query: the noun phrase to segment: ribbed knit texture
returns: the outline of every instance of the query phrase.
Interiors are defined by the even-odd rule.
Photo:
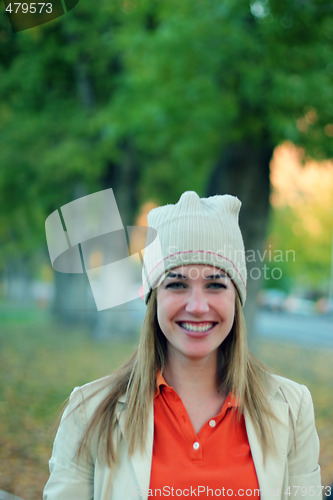
[[[230,195],[218,195],[207,198],[200,198],[194,191],[188,191],[183,193],[177,204],[161,206],[150,211],[147,218],[148,226],[157,231],[157,238],[145,248],[143,274],[144,293],[158,286],[164,277],[166,272],[173,268],[183,265],[192,264],[208,264],[224,270],[230,277],[238,290],[243,305],[246,298],[246,267],[244,246],[242,236],[239,228],[238,219],[241,203],[239,199]]]

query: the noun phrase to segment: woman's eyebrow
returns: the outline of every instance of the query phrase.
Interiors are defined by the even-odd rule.
[[[187,277],[179,273],[171,272],[165,277],[167,278],[171,278],[182,279],[186,280],[187,278]]]
[[[220,273],[213,274],[211,275],[205,276],[205,279],[210,280],[218,279],[223,278],[228,278],[228,275],[222,272]]]

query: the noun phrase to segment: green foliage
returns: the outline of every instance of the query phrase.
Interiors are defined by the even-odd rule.
[[[208,152],[215,147],[233,142],[245,136],[258,143],[265,137],[275,144],[286,138],[302,143],[307,142],[314,134],[314,126],[306,137],[297,130],[295,118],[303,115],[307,107],[313,106],[322,116],[321,125],[331,119],[327,105],[331,108],[331,102],[324,97],[327,91],[331,96],[332,73],[329,69],[330,25],[327,21],[327,13],[318,8],[308,9],[296,2],[290,2],[281,8],[280,2],[266,2],[266,15],[258,18],[251,13],[248,2],[235,2],[230,0],[222,5],[218,0],[203,2],[178,1],[160,1],[155,10],[155,25],[153,29],[142,29],[135,21],[142,18],[142,10],[149,9],[149,2],[140,3],[141,9],[133,9],[128,15],[129,21],[120,28],[120,44],[123,48],[125,68],[122,93],[138,121],[143,110],[146,121],[143,125],[143,133],[151,127],[160,135],[165,134],[164,144],[166,148],[172,144],[173,133],[179,130],[178,141],[186,141],[190,136],[193,157],[200,151]],[[329,147],[327,138],[321,128],[317,135],[317,143],[326,142],[324,149]],[[326,91],[314,93],[319,84]],[[137,30],[133,37],[133,25]]]
[[[103,188],[103,178],[117,179],[113,172],[122,168],[124,140],[129,141],[138,155],[140,171],[137,188],[141,202],[152,196],[159,202],[170,201],[170,192],[176,197],[185,189],[195,189],[204,195],[207,180],[220,152],[226,145],[246,140],[254,144],[273,146],[286,139],[305,147],[310,155],[331,156],[333,151],[331,138],[326,135],[325,128],[332,120],[333,96],[331,50],[333,34],[333,20],[326,2],[265,0],[254,1],[216,0],[199,1],[185,0],[152,0],[110,2],[101,0],[96,4],[82,1],[68,14],[52,22],[33,29],[13,34],[4,15],[0,19],[0,233],[1,241],[0,263],[14,254],[31,251],[44,240],[43,220],[54,209],[78,196]]]
[[[282,271],[284,276],[288,278],[287,282],[284,282],[285,288],[289,290],[291,286],[301,288],[307,291],[315,290],[327,296],[329,288],[330,272],[333,237],[332,226],[332,209],[328,206],[315,206],[307,207],[309,212],[311,207],[311,217],[317,221],[320,226],[318,232],[312,232],[308,214],[300,212],[288,206],[273,211],[270,226],[270,236],[268,240],[273,247],[279,249],[285,257],[289,249],[294,252],[294,258],[290,255],[289,261],[284,258],[283,262],[277,264]],[[275,286],[271,281],[270,285]],[[306,208],[304,203],[303,208]]]
[[[71,15],[34,29],[12,34],[5,25],[6,17],[1,18],[0,34],[5,43],[0,66],[1,81],[0,86],[0,194],[0,221],[2,242],[0,262],[15,254],[29,252],[44,240],[44,220],[51,211],[74,198],[79,190],[98,189],[100,177],[110,153],[98,138],[101,132],[93,119],[95,110],[109,100],[114,82],[111,68],[114,58],[114,51],[110,38],[112,25],[105,16],[110,10],[105,1],[103,10],[94,11],[95,30],[91,25],[91,9],[82,8]],[[87,43],[87,33],[91,34]],[[106,70],[110,76],[105,78]]]

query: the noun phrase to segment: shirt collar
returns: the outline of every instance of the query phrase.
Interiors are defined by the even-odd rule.
[[[170,387],[166,382],[163,375],[161,371],[161,369],[159,369],[156,376],[156,387],[155,398],[159,396],[161,391],[161,387],[163,386]]]
[[[236,408],[240,406],[239,401],[237,397],[235,396],[230,392],[229,392],[227,396],[224,404],[227,404],[229,408],[233,407]]]

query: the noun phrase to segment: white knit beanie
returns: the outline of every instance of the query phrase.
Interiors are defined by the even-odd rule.
[[[200,198],[194,191],[188,191],[183,193],[178,203],[161,206],[150,211],[147,218],[148,228],[151,228],[157,232],[157,237],[152,241],[151,235],[144,252],[143,264],[143,293],[148,293],[160,284],[169,270],[182,265],[195,264],[207,264],[221,269],[227,273],[232,280],[238,291],[242,304],[246,301],[246,279],[247,275],[244,245],[238,222],[238,217],[241,204],[239,199],[230,195],[218,195],[206,198]]]

